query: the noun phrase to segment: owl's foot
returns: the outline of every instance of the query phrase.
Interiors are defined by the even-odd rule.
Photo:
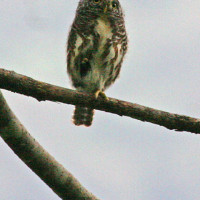
[[[110,100],[109,99],[104,92],[100,92],[99,95],[100,96],[104,99],[106,100]]]
[[[100,90],[97,90],[95,94],[95,98],[96,100],[99,96],[106,100],[110,100],[109,99],[105,94],[105,93]]]

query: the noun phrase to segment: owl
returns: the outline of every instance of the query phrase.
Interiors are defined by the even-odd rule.
[[[80,0],[76,11],[76,15],[69,34],[67,42],[67,71],[73,85],[77,91],[83,92],[94,95],[96,99],[99,95],[106,98],[104,91],[113,83],[119,75],[124,56],[127,51],[127,37],[124,20],[124,16],[119,0]],[[90,126],[92,123],[94,113],[93,109],[77,105],[74,112],[73,119],[73,123],[76,125],[81,125]]]

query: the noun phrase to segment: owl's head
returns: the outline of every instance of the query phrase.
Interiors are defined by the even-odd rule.
[[[123,12],[119,1],[117,0],[80,0],[79,3],[79,5],[77,11],[80,12],[88,12],[93,13],[99,15],[107,15],[115,17],[121,17],[123,16]]]

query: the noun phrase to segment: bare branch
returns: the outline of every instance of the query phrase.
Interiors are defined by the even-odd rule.
[[[10,109],[7,104],[0,91],[0,135],[3,139],[17,155],[23,162],[43,180],[58,196],[65,200],[73,199],[74,200],[78,200],[82,199],[87,200],[96,200],[98,199],[85,189],[73,176],[46,151],[42,147],[27,131],[15,116]]]
[[[35,80],[26,76],[21,75],[11,71],[0,69],[0,88],[4,89],[22,94],[33,97],[40,101],[48,100],[50,101],[59,102],[76,105],[85,105],[85,106],[112,113],[117,114],[121,116],[127,116],[136,119],[153,123],[158,125],[163,126],[171,130],[182,131],[186,131],[194,133],[200,133],[200,119],[198,119],[182,115],[175,114],[162,111],[140,105],[111,98],[107,100],[99,98],[96,101],[93,96],[56,86]]]

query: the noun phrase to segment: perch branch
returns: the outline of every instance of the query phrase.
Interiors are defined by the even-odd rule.
[[[158,125],[163,126],[171,130],[192,132],[193,133],[200,133],[200,119],[190,117],[167,112],[147,107],[137,104],[110,98],[107,100],[100,98],[99,97],[96,101],[93,96],[72,90],[38,81],[26,76],[18,74],[12,71],[9,71],[4,69],[0,69],[0,88],[26,95],[35,98],[40,101],[48,100],[50,101],[66,103],[66,104],[81,105],[108,112],[122,116],[127,116],[139,120],[153,123]]]
[[[89,200],[96,200],[98,199],[85,189],[73,176],[46,151],[43,148],[27,131],[15,116],[8,106],[0,90],[0,135],[7,144],[17,155],[23,162],[43,180],[58,196],[65,200],[73,199],[74,200],[78,200],[82,199]]]

